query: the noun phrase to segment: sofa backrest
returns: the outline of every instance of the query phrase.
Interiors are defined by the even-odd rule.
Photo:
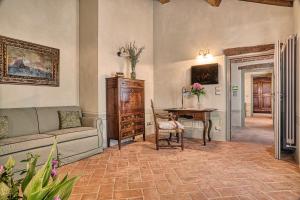
[[[59,122],[58,111],[79,111],[82,116],[81,111],[79,106],[66,106],[62,107],[44,107],[36,108],[39,125],[39,129],[40,133],[43,133],[51,131],[58,130],[59,128]]]
[[[0,109],[0,116],[7,116],[8,120],[9,132],[7,137],[13,137],[26,135],[37,134],[39,133],[37,116],[35,108],[12,108],[10,109]]]

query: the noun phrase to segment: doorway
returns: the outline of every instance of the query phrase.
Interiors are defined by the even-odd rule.
[[[272,102],[273,100],[272,95],[273,91],[272,82],[273,65],[266,63],[261,63],[259,68],[248,67],[253,65],[248,65],[246,62],[246,65],[242,67],[239,67],[240,71],[241,81],[240,96],[241,94],[241,122],[240,124],[232,120],[238,120],[234,116],[236,111],[232,110],[232,115],[231,140],[238,142],[255,143],[259,144],[274,145],[273,115],[272,117]],[[237,104],[237,100],[236,94],[232,90],[232,102]],[[233,74],[236,70],[232,70],[232,77],[239,75],[240,74]],[[236,105],[233,105],[231,107],[235,109]],[[264,66],[266,68],[261,68]],[[231,79],[234,80],[235,78]]]
[[[233,96],[238,96],[241,85],[233,85],[232,76],[232,66],[236,63],[242,63],[246,61],[261,60],[267,58],[271,59],[273,67],[272,72],[272,94],[271,100],[272,108],[271,115],[273,123],[274,141],[273,145],[274,149],[274,156],[276,159],[280,159],[287,154],[289,156],[293,156],[296,148],[296,111],[295,107],[296,93],[296,58],[298,39],[297,35],[292,35],[283,43],[279,40],[276,44],[245,47],[240,47],[227,49],[223,50],[226,57],[226,85],[227,83],[226,91],[227,95],[226,96],[226,138],[228,141],[232,140],[234,121],[233,108],[236,107]],[[264,116],[256,116],[259,115],[267,115],[264,113],[253,113],[253,117],[266,117]],[[268,130],[265,126],[263,130]],[[241,111],[243,107],[245,106],[241,105]],[[257,65],[251,66],[256,68]]]
[[[227,57],[227,83],[229,87],[227,89],[227,107],[229,111],[227,114],[227,139],[232,141],[239,142],[254,143],[265,144],[271,147],[274,145],[273,114],[273,81],[274,59],[274,49],[260,52],[240,54]]]

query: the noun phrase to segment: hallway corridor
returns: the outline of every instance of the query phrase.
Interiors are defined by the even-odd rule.
[[[233,127],[232,130],[232,141],[237,141],[249,143],[266,144],[270,145],[274,143],[274,138],[273,123],[272,116],[268,114],[254,114],[253,117],[247,117],[245,120],[245,127]]]

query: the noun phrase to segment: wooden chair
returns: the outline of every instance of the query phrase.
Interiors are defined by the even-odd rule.
[[[153,101],[151,99],[151,105],[153,113],[155,126],[155,136],[156,144],[156,148],[158,151],[160,147],[181,147],[182,150],[184,150],[184,144],[183,140],[184,130],[184,126],[174,119],[177,117],[172,115],[174,114],[159,114],[155,112]],[[181,144],[171,144],[171,134],[175,133],[177,137],[177,143],[179,143],[179,134],[181,137]],[[170,137],[168,138],[160,138],[160,135],[164,133],[170,133]],[[159,142],[161,141],[165,141],[169,144],[167,145],[160,145]]]

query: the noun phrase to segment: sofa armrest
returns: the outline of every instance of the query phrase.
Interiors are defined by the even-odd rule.
[[[103,146],[103,123],[101,118],[93,117],[82,117],[82,126],[87,127],[92,127],[97,129],[98,134],[100,141],[99,145],[100,144],[102,148]]]

